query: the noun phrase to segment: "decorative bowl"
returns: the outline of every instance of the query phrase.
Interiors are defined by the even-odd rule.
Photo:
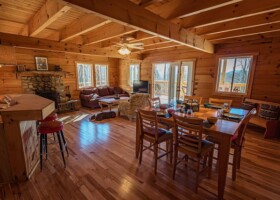
[[[218,118],[216,117],[207,117],[207,121],[211,124],[215,124],[217,122]]]

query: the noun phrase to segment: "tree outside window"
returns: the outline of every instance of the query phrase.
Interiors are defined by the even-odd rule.
[[[129,83],[132,87],[134,81],[137,80],[139,80],[140,75],[139,70],[139,64],[130,64],[130,76]]]
[[[108,85],[108,78],[107,65],[96,64],[95,67],[96,83],[97,88],[99,86],[104,86]]]
[[[90,64],[81,63],[77,63],[77,70],[78,84],[78,88],[84,88],[88,87],[93,86],[92,71],[92,65]]]
[[[217,93],[218,92],[228,93],[247,94],[249,77],[252,63],[252,56],[247,56],[249,57],[241,57],[221,58],[219,59],[218,76],[218,80],[216,88]]]

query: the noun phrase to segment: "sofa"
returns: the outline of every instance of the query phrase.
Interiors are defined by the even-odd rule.
[[[116,87],[104,86],[105,87],[100,87],[92,88],[94,87],[84,89],[80,91],[80,95],[81,105],[84,107],[92,108],[92,109],[100,107],[98,101],[99,103],[99,100],[107,98],[113,98],[117,95],[120,97],[129,97],[129,93],[125,91],[121,88],[120,87]]]
[[[251,118],[249,122],[250,124],[258,126],[264,128],[265,130],[264,138],[273,138],[280,137],[280,104],[266,101],[257,100],[253,99],[245,98],[242,103],[241,108],[249,110],[253,108],[257,108],[257,114]]]

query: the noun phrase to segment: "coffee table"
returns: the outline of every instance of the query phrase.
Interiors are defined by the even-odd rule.
[[[108,106],[108,107],[111,113],[112,106],[118,106],[119,102],[124,101],[128,101],[129,99],[129,97],[120,97],[120,99],[116,99],[112,98],[104,99],[99,100],[99,105],[102,113],[103,111],[103,107],[104,105]]]

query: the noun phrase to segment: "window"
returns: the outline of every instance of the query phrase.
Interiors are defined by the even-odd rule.
[[[248,91],[249,79],[252,63],[253,57],[251,56],[247,56],[245,57],[233,57],[221,58],[219,59],[218,74],[217,78],[218,78],[216,89],[217,92],[230,93],[243,94],[247,94]]]
[[[95,67],[96,83],[97,88],[99,86],[103,86],[108,85],[107,70],[107,65],[96,64]]]
[[[81,63],[77,63],[77,67],[78,81],[78,87],[79,89],[82,88],[93,86],[92,71],[92,65],[90,64]]]
[[[129,83],[132,87],[134,80],[139,80],[139,75],[140,77],[139,72],[139,65],[137,64],[131,64],[130,67],[130,74]]]

